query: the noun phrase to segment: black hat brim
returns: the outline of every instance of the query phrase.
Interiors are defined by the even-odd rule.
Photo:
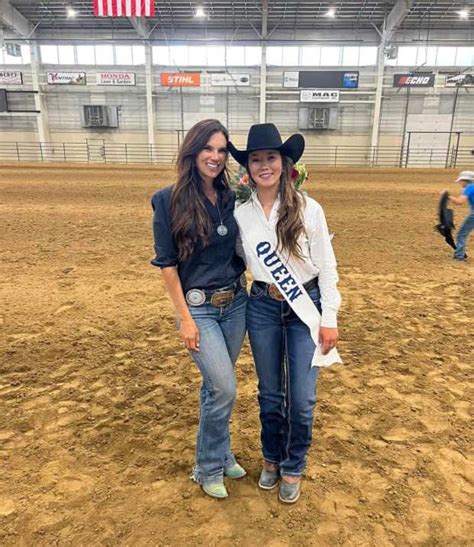
[[[246,150],[238,150],[229,140],[228,145],[228,149],[233,158],[242,166],[247,166],[248,155],[252,152],[259,150],[265,150],[270,149],[279,151],[281,155],[289,157],[295,164],[300,159],[303,154],[305,147],[305,141],[302,135],[298,134],[294,134],[287,139],[280,147],[270,147],[263,144],[261,146]]]

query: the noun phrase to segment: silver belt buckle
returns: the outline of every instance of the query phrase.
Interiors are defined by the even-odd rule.
[[[240,284],[242,288],[246,290],[247,288],[247,279],[245,273],[242,273],[240,277]]]
[[[206,299],[206,297],[205,292],[199,289],[190,289],[190,290],[186,292],[185,298],[187,303],[192,306],[200,306],[205,303]]]

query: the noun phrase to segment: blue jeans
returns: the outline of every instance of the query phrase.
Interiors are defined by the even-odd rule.
[[[465,251],[468,237],[470,232],[474,230],[474,210],[472,210],[469,215],[467,215],[462,224],[457,234],[456,249],[454,253],[454,257],[459,259],[463,259],[465,255]]]
[[[282,474],[287,475],[300,476],[305,468],[306,456],[312,440],[313,413],[316,402],[316,384],[319,368],[310,366],[315,348],[309,329],[297,316],[286,302],[280,302],[273,299],[254,283],[250,292],[247,310],[247,326],[258,377],[262,451],[265,461],[279,466]],[[318,287],[309,292],[310,296],[318,309],[320,309],[320,293]]]
[[[200,393],[200,416],[197,436],[196,463],[193,474],[194,481],[201,483],[218,481],[223,478],[224,468],[230,467],[236,461],[230,447],[229,421],[236,395],[236,383],[234,367],[242,345],[246,329],[246,313],[247,295],[243,288],[235,297],[229,305],[222,307],[216,307],[210,304],[189,308],[192,316],[200,332],[200,352],[189,352],[201,372],[203,380]]]

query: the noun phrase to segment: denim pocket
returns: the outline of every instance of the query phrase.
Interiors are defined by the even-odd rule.
[[[249,293],[249,297],[254,299],[258,299],[265,295],[266,292],[265,289],[259,286],[254,282],[255,283],[252,283],[251,289]]]
[[[308,293],[311,299],[317,308],[320,314],[322,313],[321,302],[320,300],[321,298],[319,287],[314,287],[316,288],[311,289]]]
[[[230,310],[234,310],[239,308],[242,306],[246,306],[247,302],[247,292],[242,288],[237,292],[232,300],[225,308]]]

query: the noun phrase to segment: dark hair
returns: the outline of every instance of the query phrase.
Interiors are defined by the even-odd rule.
[[[212,136],[216,133],[222,133],[228,143],[229,137],[227,130],[217,119],[207,119],[197,123],[187,132],[178,154],[177,163],[178,177],[171,196],[171,217],[172,233],[178,248],[178,259],[182,261],[187,259],[198,245],[208,246],[212,229],[212,221],[206,209],[204,201],[205,197],[202,186],[202,179],[196,163],[196,157],[205,147]],[[228,181],[227,168],[225,167],[214,180],[214,187],[222,192],[224,206],[230,198],[230,191]]]

